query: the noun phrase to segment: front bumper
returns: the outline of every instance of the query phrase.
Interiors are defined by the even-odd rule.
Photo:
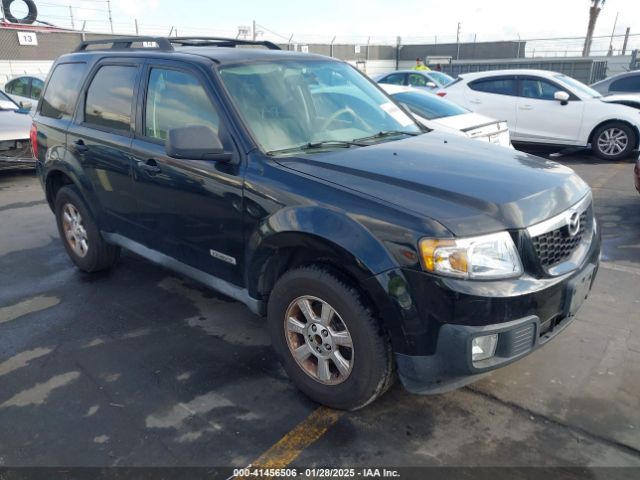
[[[427,355],[411,355],[396,352],[396,358],[399,376],[406,389],[412,393],[425,394],[442,393],[473,382],[486,373],[509,364],[531,353],[556,336],[570,324],[582,302],[590,291],[598,269],[599,257],[599,240],[579,270],[566,275],[560,280],[525,294],[503,297],[471,295],[457,291],[453,293],[454,301],[462,310],[457,310],[464,323],[447,322],[432,330],[436,337],[433,352]],[[476,336],[498,334],[498,340],[495,355],[488,359],[477,362],[472,361],[472,341]],[[487,317],[493,317],[493,322],[486,322]],[[469,321],[475,316],[476,322]]]

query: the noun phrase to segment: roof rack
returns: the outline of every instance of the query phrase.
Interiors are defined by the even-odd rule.
[[[157,44],[156,50],[169,51],[174,51],[173,47],[166,37],[140,36],[136,36],[134,37],[119,37],[97,40],[83,41],[76,47],[75,52],[86,51],[88,46],[95,45],[100,45],[111,44],[111,49],[130,49],[133,43],[148,42],[153,42]]]
[[[171,44],[175,44],[183,46],[216,46],[221,47],[254,46],[263,46],[271,50],[281,50],[279,46],[272,42],[268,41],[256,41],[218,37],[208,37],[171,37],[167,39]]]
[[[262,46],[272,50],[281,50],[279,46],[272,42],[268,41],[256,41],[218,37],[171,37],[139,36],[132,36],[130,37],[115,37],[106,39],[83,41],[76,47],[75,52],[86,51],[89,46],[96,45],[111,45],[110,49],[131,49],[133,44],[142,42],[149,43],[155,43],[158,47],[144,47],[164,51],[174,51],[173,44],[184,46],[211,46],[226,47],[249,46]]]

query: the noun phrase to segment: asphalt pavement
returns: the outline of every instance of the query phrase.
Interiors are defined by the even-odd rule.
[[[436,396],[413,396],[397,385],[371,406],[354,413],[333,412],[310,401],[292,386],[272,353],[265,323],[240,304],[130,254],[124,254],[116,269],[93,276],[79,272],[70,262],[58,238],[54,219],[36,177],[30,172],[0,172],[0,466],[214,466],[237,467],[260,463],[282,466],[558,466],[569,467],[640,466],[640,194],[634,190],[631,162],[603,162],[586,155],[575,154],[555,159],[575,169],[592,187],[604,241],[602,263],[592,294],[567,330],[539,351],[460,390]]]

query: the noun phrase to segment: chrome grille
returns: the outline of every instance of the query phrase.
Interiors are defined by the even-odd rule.
[[[552,267],[570,258],[573,253],[582,241],[586,229],[588,218],[586,209],[580,215],[580,230],[573,236],[570,235],[568,227],[564,226],[532,238],[533,244],[540,263],[543,267],[547,268]]]
[[[553,276],[563,274],[578,268],[580,264],[589,250],[596,231],[596,225],[593,213],[592,196],[590,192],[568,209],[544,221],[527,228],[536,263],[548,274]]]

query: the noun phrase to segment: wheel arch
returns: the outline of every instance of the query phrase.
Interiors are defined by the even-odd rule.
[[[631,122],[627,120],[619,118],[614,118],[602,121],[592,128],[589,134],[588,140],[588,144],[592,144],[594,137],[596,131],[600,128],[608,124],[618,123],[622,123],[631,128],[635,135],[635,142],[634,149],[638,149],[640,146],[640,129],[635,125]]]
[[[375,276],[384,271],[397,268],[398,264],[382,244],[365,228],[346,215],[326,210],[312,212],[306,209],[284,209],[255,230],[248,244],[249,251],[246,272],[246,283],[249,295],[259,300],[261,314],[265,314],[270,292],[285,272],[302,266],[319,265],[356,290],[372,308],[381,325],[390,335],[394,350],[404,350],[406,343],[402,330],[402,314],[392,307],[390,301]],[[324,221],[317,221],[319,213]]]

